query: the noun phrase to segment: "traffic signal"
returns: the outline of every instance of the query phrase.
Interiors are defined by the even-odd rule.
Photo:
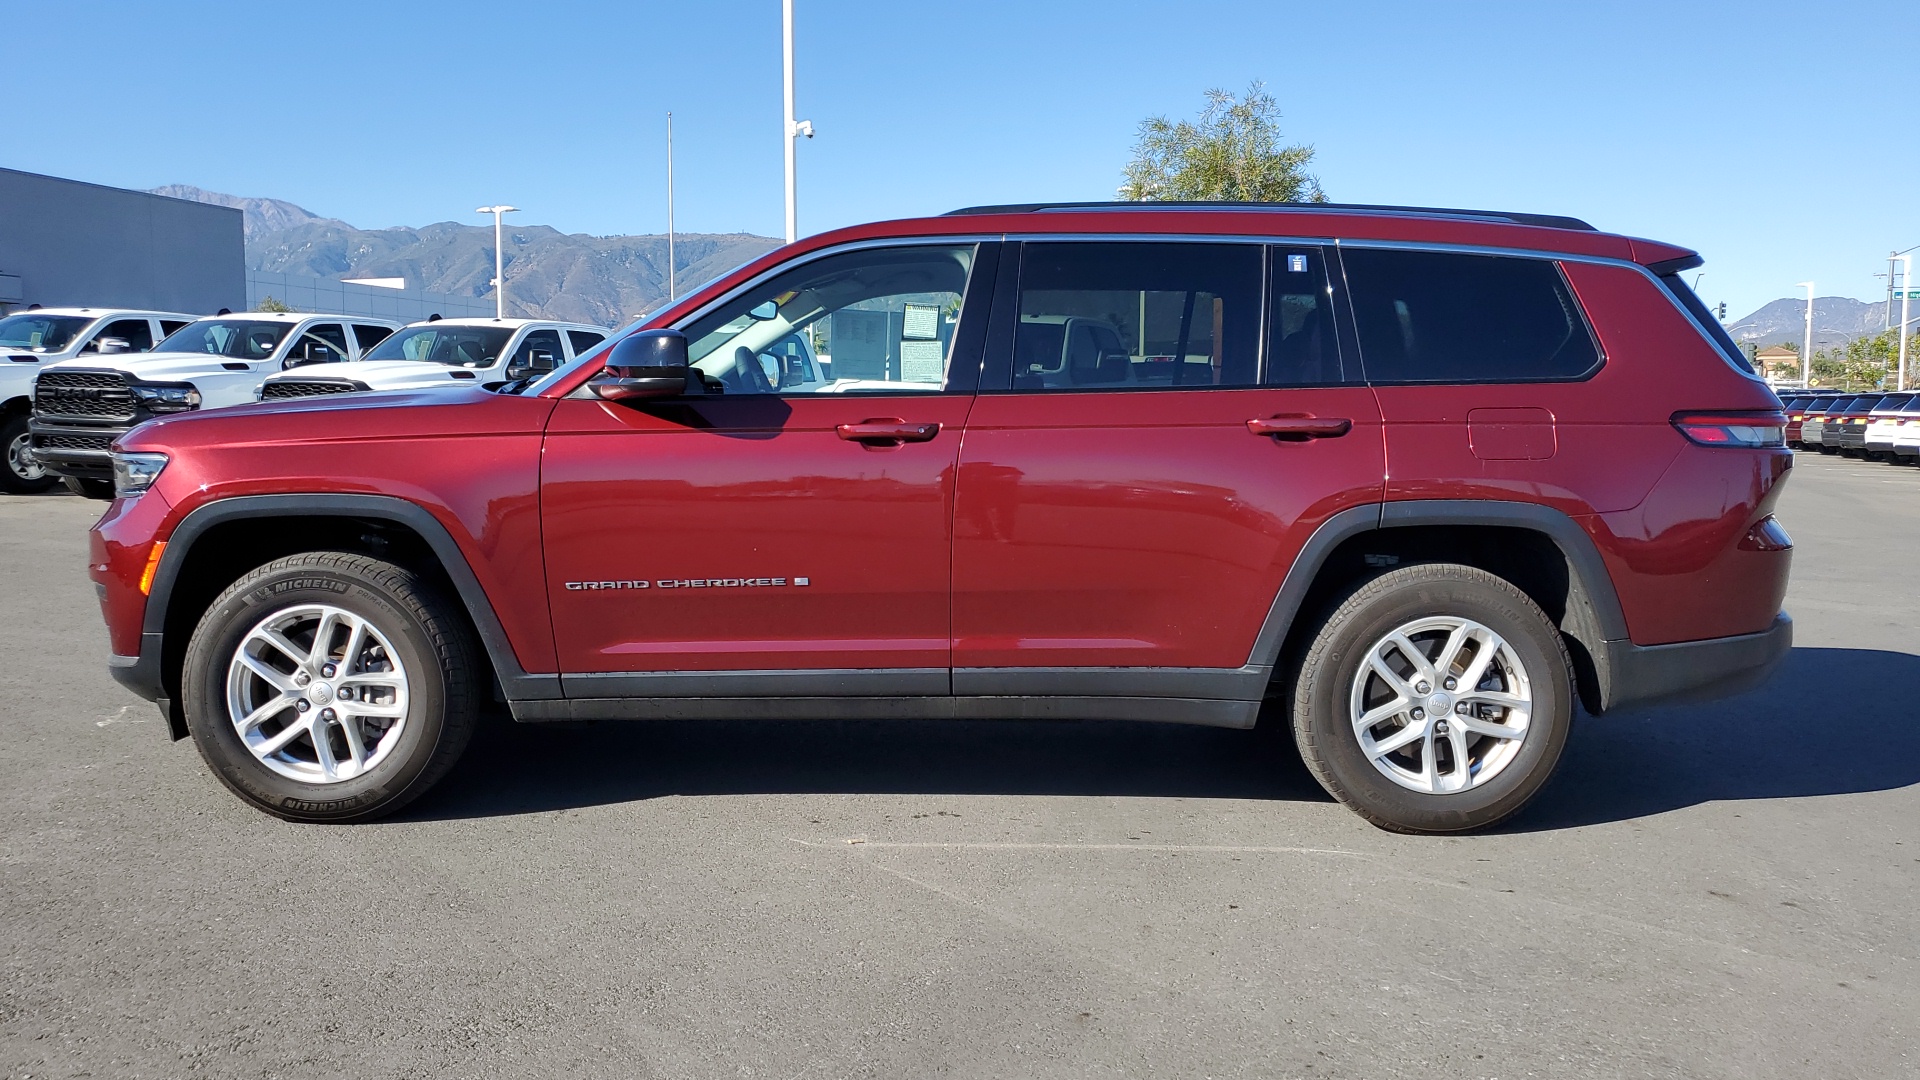
[[[1717,314],[1720,321],[1725,321],[1727,314],[1727,306],[1725,302],[1720,302],[1717,306]]]

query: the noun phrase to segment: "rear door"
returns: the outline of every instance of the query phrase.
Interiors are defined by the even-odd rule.
[[[1342,509],[1380,499],[1384,457],[1375,397],[1346,365],[1322,246],[1195,242],[1029,241],[1002,258],[1019,272],[997,302],[988,376],[969,423],[960,463],[954,570],[955,692],[961,694],[1060,693],[1200,697],[1259,696],[1265,675],[1243,671],[1285,573],[1314,528]],[[1118,679],[1098,674],[1116,668],[1134,669]]]
[[[990,289],[995,245],[966,242],[865,248],[817,257],[753,283],[680,325],[713,394],[634,405],[610,404],[581,393],[559,402],[549,426],[541,483],[546,555],[558,650],[570,697],[676,692],[945,695],[949,688],[951,533],[955,465],[978,374],[985,307],[970,279]],[[768,349],[799,333],[836,358],[831,382],[779,387],[767,378]],[[702,672],[747,673],[723,684],[661,674]]]

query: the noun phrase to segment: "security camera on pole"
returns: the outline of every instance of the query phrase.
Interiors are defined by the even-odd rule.
[[[787,244],[797,240],[796,179],[796,140],[803,135],[810,140],[815,135],[811,121],[797,121],[794,117],[794,58],[793,35],[793,0],[783,0],[784,113],[785,207],[785,237]]]
[[[495,219],[495,239],[496,271],[493,282],[496,292],[496,318],[505,318],[505,290],[503,270],[502,225],[502,214],[510,212],[516,212],[517,208],[506,205],[495,205],[477,208],[475,212],[483,214],[492,213]]]

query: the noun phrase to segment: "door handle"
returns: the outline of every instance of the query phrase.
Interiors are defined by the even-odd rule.
[[[1247,420],[1248,431],[1257,435],[1268,436],[1289,440],[1338,437],[1347,433],[1352,427],[1352,420],[1345,418],[1325,418],[1302,414],[1293,414]]]
[[[936,437],[942,426],[938,423],[910,423],[897,418],[881,418],[837,425],[836,432],[841,439],[871,444],[892,445],[913,442],[926,442]]]

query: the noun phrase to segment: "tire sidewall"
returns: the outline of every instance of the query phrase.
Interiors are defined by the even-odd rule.
[[[0,416],[0,491],[16,494],[32,494],[48,490],[58,483],[58,478],[43,471],[41,477],[34,479],[25,478],[14,470],[11,455],[13,441],[28,435],[28,418],[24,413],[14,412]]]
[[[1556,629],[1524,596],[1467,579],[1435,576],[1387,589],[1326,627],[1327,641],[1315,670],[1307,674],[1305,722],[1312,727],[1328,768],[1354,801],[1389,819],[1392,824],[1424,832],[1454,832],[1484,827],[1508,817],[1533,797],[1549,778],[1563,750],[1571,723],[1572,685]],[[1431,616],[1464,617],[1487,626],[1507,641],[1527,673],[1534,698],[1529,728],[1518,754],[1492,780],[1463,792],[1443,795],[1425,794],[1401,786],[1380,772],[1365,756],[1351,725],[1350,700],[1353,682],[1372,645],[1399,626]]]
[[[182,675],[183,705],[190,731],[205,760],[222,781],[237,794],[270,813],[310,820],[365,817],[404,797],[432,761],[444,727],[447,685],[440,658],[427,644],[430,635],[420,619],[385,593],[338,571],[290,566],[254,578],[219,598],[202,619],[190,643]],[[377,626],[396,652],[408,676],[409,710],[398,742],[379,765],[366,775],[333,784],[310,784],[282,776],[257,759],[242,742],[226,710],[226,683],[232,658],[252,627],[275,612],[305,604],[326,604],[345,609]]]

